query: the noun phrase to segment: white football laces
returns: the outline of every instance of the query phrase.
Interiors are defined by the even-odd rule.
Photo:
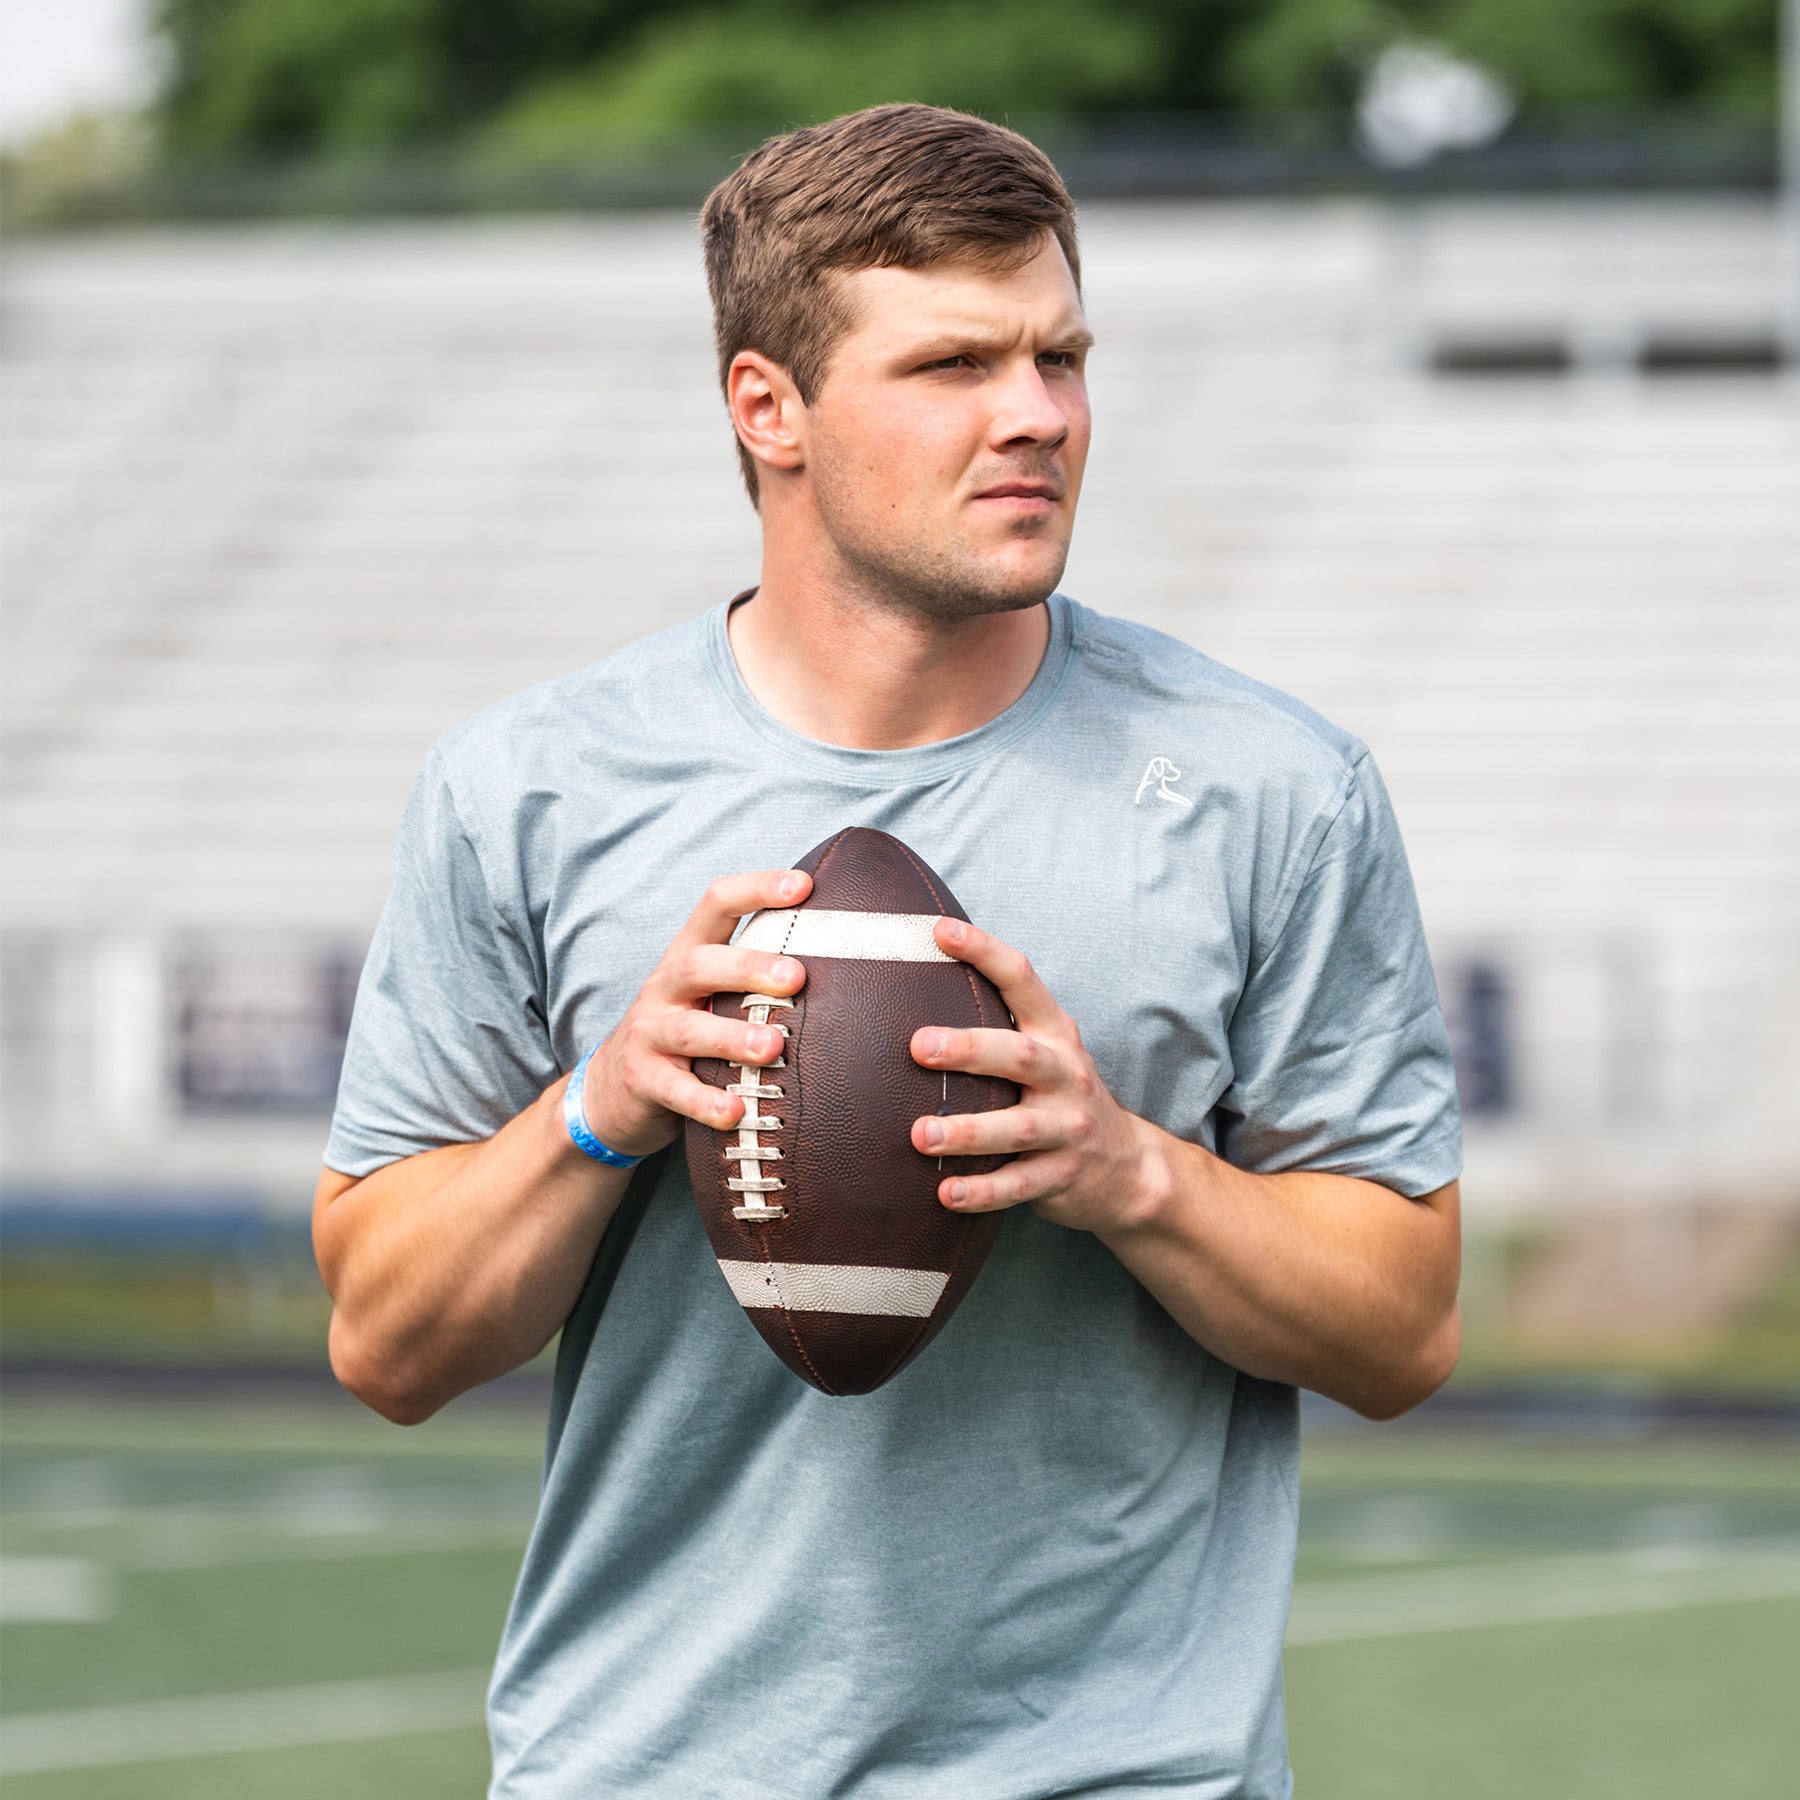
[[[786,1217],[786,1208],[765,1198],[785,1187],[781,1178],[763,1172],[764,1166],[782,1159],[780,1147],[761,1142],[761,1134],[781,1130],[781,1119],[759,1111],[759,1101],[782,1098],[784,1089],[759,1079],[767,1070],[786,1067],[785,1057],[778,1057],[769,1065],[731,1064],[738,1079],[727,1084],[725,1092],[743,1097],[746,1111],[737,1126],[737,1141],[724,1150],[726,1161],[737,1163],[739,1172],[727,1179],[726,1188],[745,1197],[742,1203],[732,1208],[732,1217],[744,1222],[768,1222]],[[771,1025],[785,1040],[789,1035],[788,1026],[770,1021],[771,1009],[792,1009],[791,1000],[760,994],[746,994],[742,1002],[748,1023],[753,1026]]]

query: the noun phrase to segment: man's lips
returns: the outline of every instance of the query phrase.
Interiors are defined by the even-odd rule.
[[[982,500],[1000,500],[1033,501],[1049,504],[1060,499],[1060,491],[1050,484],[1038,482],[1015,482],[1000,484],[979,493],[974,498]]]

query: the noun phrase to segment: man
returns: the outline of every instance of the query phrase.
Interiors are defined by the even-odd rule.
[[[491,710],[435,747],[403,821],[392,896],[365,971],[315,1218],[339,1377],[386,1417],[409,1422],[536,1354],[561,1330],[544,1489],[490,1696],[496,1796],[671,1797],[1281,1795],[1289,1790],[1279,1668],[1295,1541],[1298,1385],[1387,1417],[1431,1393],[1455,1360],[1459,1130],[1450,1062],[1404,855],[1383,786],[1363,746],[1298,705],[1159,635],[1100,616],[1057,594],[1090,438],[1073,209],[1050,163],[1013,133],[958,114],[900,105],[851,116],[765,144],[710,197],[703,221],[724,388],[765,546],[753,594]],[[1020,1153],[995,1175],[944,1178],[943,1205],[1008,1211],[995,1251],[964,1304],[926,1353],[871,1397],[824,1398],[769,1356],[717,1271],[675,1145],[685,1116],[729,1126],[742,1106],[694,1077],[690,1057],[769,1063],[779,1039],[704,1010],[713,991],[795,992],[803,967],[729,945],[743,914],[801,898],[808,878],[779,866],[846,823],[892,829],[942,872],[982,929],[937,925],[938,943],[998,983],[1018,1029],[917,1034],[920,1062],[1017,1080],[1018,1108],[913,1126],[920,1154]],[[567,1074],[594,1047],[570,1115]]]

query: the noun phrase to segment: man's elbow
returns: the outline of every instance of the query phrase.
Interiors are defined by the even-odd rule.
[[[443,1400],[406,1379],[392,1359],[371,1355],[344,1323],[342,1312],[334,1312],[328,1338],[330,1366],[337,1381],[358,1401],[391,1423],[406,1426],[422,1423],[442,1408]]]
[[[1369,1391],[1351,1402],[1354,1410],[1371,1421],[1383,1422],[1395,1419],[1417,1407],[1443,1387],[1454,1371],[1461,1351],[1461,1312],[1455,1302],[1416,1347],[1410,1356],[1392,1366]]]

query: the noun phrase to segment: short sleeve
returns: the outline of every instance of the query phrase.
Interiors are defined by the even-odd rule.
[[[560,1072],[546,1028],[540,982],[528,942],[492,893],[475,844],[460,815],[439,753],[434,751],[413,790],[398,833],[392,887],[359,983],[324,1163],[357,1178],[392,1161],[442,1145],[485,1139],[532,1103]]]
[[[1385,785],[1366,750],[1354,763],[1343,802],[1320,839],[1272,940],[1250,971],[1229,1031],[1233,1077],[1218,1103],[1216,1142],[1227,1160],[1254,1173],[1316,1169],[1373,1180],[1415,1198],[1455,1180],[1461,1169],[1461,1133],[1453,1063],[1408,863]]]

